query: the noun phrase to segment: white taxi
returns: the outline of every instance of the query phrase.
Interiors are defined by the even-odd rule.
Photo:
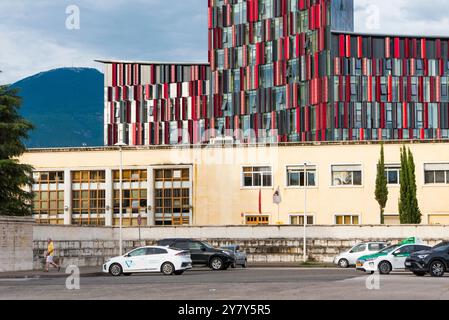
[[[412,253],[424,250],[428,250],[430,247],[426,245],[419,239],[413,237],[403,241],[399,244],[390,246],[382,250],[375,254],[365,256],[358,258],[356,265],[357,270],[369,273],[373,273],[377,271],[381,274],[386,275],[395,270],[405,270],[405,261]]]
[[[128,276],[134,273],[141,273],[160,272],[166,275],[180,275],[185,271],[192,268],[192,261],[189,251],[177,250],[165,247],[152,246],[138,248],[122,256],[115,257],[107,260],[102,267],[102,271],[105,273],[109,273],[113,276],[118,276],[123,275]]]
[[[334,258],[334,264],[338,265],[341,268],[348,268],[351,266],[355,266],[356,262],[359,257],[378,252],[386,247],[387,247],[387,243],[383,242],[369,242],[365,243],[360,243],[356,245],[349,250],[339,254],[339,255]]]

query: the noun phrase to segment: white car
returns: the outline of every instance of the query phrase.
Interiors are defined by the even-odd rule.
[[[424,244],[421,240],[414,238],[409,238],[399,244],[390,246],[375,254],[363,256],[358,259],[356,266],[357,270],[369,273],[373,273],[377,271],[381,274],[386,275],[395,270],[405,270],[405,261],[412,253],[430,249],[430,247]]]
[[[192,261],[189,251],[177,250],[165,247],[153,246],[144,247],[138,248],[122,256],[115,257],[110,259],[103,265],[102,270],[105,273],[109,273],[113,276],[118,276],[123,275],[128,276],[134,273],[138,273],[161,272],[165,275],[181,275],[184,271],[192,268]]]
[[[347,268],[351,266],[355,266],[358,258],[362,256],[372,254],[378,252],[386,247],[387,247],[387,243],[381,242],[369,242],[367,243],[360,243],[355,246],[348,251],[344,252],[340,254],[334,258],[334,264],[338,265],[341,268]]]

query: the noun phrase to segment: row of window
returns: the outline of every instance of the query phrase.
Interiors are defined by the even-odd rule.
[[[191,190],[184,184],[190,181],[190,169],[159,169],[154,171],[154,180],[155,188],[154,197],[155,225],[181,225],[190,223],[190,200]],[[75,224],[92,225],[104,225],[106,209],[106,191],[102,183],[106,181],[104,169],[99,171],[71,171],[72,183],[81,184],[72,190],[72,216]],[[34,175],[37,180],[34,186],[33,214],[40,223],[47,223],[64,222],[60,218],[68,208],[64,208],[64,191],[59,190],[61,180],[57,177],[64,178],[64,172],[36,172]],[[136,216],[148,212],[148,190],[146,186],[147,178],[147,169],[141,170],[123,170],[123,181],[133,183],[132,189],[124,188],[122,194],[122,212],[129,225],[136,225]],[[116,187],[113,191],[113,214],[120,214],[120,191]],[[119,170],[113,170],[113,182],[117,184],[120,180]]]
[[[334,101],[370,101],[377,100],[380,102],[448,102],[449,98],[448,77],[409,77],[405,78],[397,77],[388,77],[386,76],[378,77],[352,76],[347,78],[339,77],[333,77],[334,95]]]
[[[313,32],[305,36],[300,37],[292,36],[277,40],[262,42],[257,42],[254,44],[244,44],[240,46],[230,46],[233,44],[227,44],[225,49],[218,49],[213,51],[214,63],[214,70],[233,69],[257,65],[260,64],[266,64],[294,59],[303,59],[309,55],[314,56],[317,52],[321,51],[319,45],[319,40],[317,32]],[[327,50],[323,57],[327,59],[330,54]],[[324,76],[323,71],[320,75]],[[337,69],[342,69],[343,67]]]
[[[147,65],[135,63],[130,64],[126,63],[108,63],[109,83],[107,84],[114,87],[121,86],[130,86],[142,84],[152,84],[152,85],[168,83],[187,83],[208,80],[209,78],[209,65],[169,65],[165,64],[155,65]],[[131,90],[128,94],[134,94]]]
[[[287,187],[317,187],[317,167],[312,165],[307,166],[287,166],[286,171],[286,183]],[[362,165],[331,165],[332,186],[362,186]],[[273,187],[273,182],[272,167],[268,166],[260,166],[256,167],[243,167],[242,174],[242,184],[244,188],[267,187]],[[449,163],[447,164],[424,164],[425,174],[425,184],[449,184]],[[386,165],[386,176],[388,185],[400,185],[400,173],[401,169],[400,165]]]
[[[340,214],[335,216],[334,224],[339,225],[360,225],[360,219],[359,215]],[[270,225],[270,216],[266,215],[246,215],[245,218],[245,225]],[[304,215],[289,215],[289,225],[297,225],[304,226]],[[307,215],[307,225],[315,225],[315,217],[312,215]]]
[[[105,183],[106,179],[106,174],[104,170],[97,170],[91,171],[85,170],[87,171],[72,171],[71,173],[72,183]],[[64,171],[52,171],[50,172],[34,172],[33,177],[36,184],[60,184],[64,183]],[[134,182],[147,181],[147,170],[122,170],[122,180],[124,183],[129,182]],[[113,170],[113,178],[114,182],[120,182],[120,170]]]
[[[449,53],[449,44],[447,39],[427,38],[405,38],[393,37],[371,36],[358,36],[339,34],[332,34],[332,46],[335,55],[342,57],[354,57],[385,58],[410,59],[408,58],[436,59],[447,58]]]
[[[309,10],[299,10],[301,9],[298,5],[298,0],[292,0],[284,1],[285,9],[287,9],[283,12],[280,0],[259,0],[257,7],[258,9],[257,15],[253,19],[259,21],[271,19],[275,20],[281,18],[283,14],[292,13],[292,17],[296,20],[293,26],[296,26],[297,32],[303,32],[309,29]],[[248,4],[248,2],[239,2],[230,6],[230,10],[224,5],[223,1],[219,1],[210,8],[212,18],[210,22],[210,26],[211,28],[245,24],[249,22],[247,12],[252,9]]]
[[[437,60],[411,59],[384,59],[350,58],[337,57],[333,59],[334,65],[334,71],[335,75],[380,76],[384,75],[401,76],[447,76],[449,73],[449,61],[445,59]]]

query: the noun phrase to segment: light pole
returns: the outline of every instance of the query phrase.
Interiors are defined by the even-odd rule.
[[[120,255],[123,255],[123,251],[122,230],[122,225],[123,205],[123,154],[122,156],[123,152],[122,153],[123,147],[127,145],[123,143],[118,143],[114,145],[118,147],[119,147],[120,157],[120,161],[119,174],[120,178],[119,201],[119,245]]]
[[[306,248],[307,250],[306,241],[306,237],[307,217],[307,189],[308,185],[307,168],[307,163],[304,163],[304,209],[303,238],[303,259],[304,263],[307,262],[307,255]]]

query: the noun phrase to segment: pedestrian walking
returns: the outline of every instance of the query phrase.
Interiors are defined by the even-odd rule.
[[[49,269],[50,265],[58,269],[58,273],[60,270],[60,265],[56,264],[54,260],[55,256],[54,245],[53,241],[49,237],[48,241],[47,250],[45,256],[46,254],[46,259],[45,272],[49,272]]]

